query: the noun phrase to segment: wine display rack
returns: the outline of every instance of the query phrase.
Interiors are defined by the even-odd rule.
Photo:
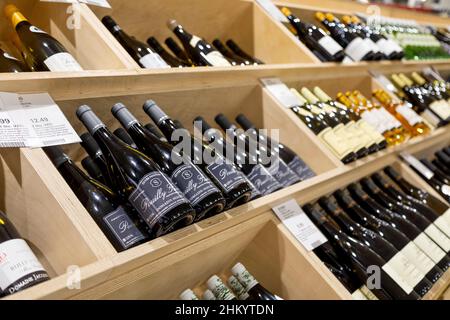
[[[189,287],[198,289],[211,274],[226,271],[239,260],[270,290],[286,299],[351,299],[351,295],[313,253],[307,252],[272,213],[271,208],[292,199],[305,204],[392,164],[409,181],[440,198],[436,192],[397,157],[403,151],[426,157],[450,142],[450,130],[442,127],[426,137],[420,137],[345,166],[325,149],[295,115],[279,103],[259,82],[259,78],[276,76],[291,87],[320,86],[333,97],[339,91],[358,89],[367,95],[379,85],[367,73],[368,68],[384,73],[417,71],[426,66],[433,66],[444,73],[450,71],[450,61],[368,62],[349,64],[320,63],[280,22],[276,21],[254,1],[226,0],[165,1],[145,0],[128,1],[110,0],[113,10],[90,7],[82,4],[74,8],[80,20],[79,28],[67,29],[68,5],[31,0],[9,1],[16,4],[31,21],[57,38],[79,61],[86,71],[71,73],[44,73],[0,74],[0,91],[17,92],[49,92],[78,132],[83,132],[81,124],[75,116],[75,109],[82,104],[89,104],[111,129],[119,126],[109,111],[114,103],[121,101],[144,123],[151,121],[141,110],[145,99],[153,99],[171,116],[189,126],[195,116],[202,115],[209,121],[220,112],[231,118],[242,112],[259,126],[270,129],[280,129],[280,140],[294,150],[318,175],[313,178],[118,254],[41,149],[0,149],[0,209],[4,210],[49,272],[50,280],[4,299],[176,299],[179,293]],[[126,31],[142,40],[152,35],[161,40],[171,35],[165,24],[167,19],[174,18],[191,30],[207,39],[232,37],[250,53],[268,63],[260,66],[220,68],[206,67],[166,70],[143,70],[134,62],[99,20],[105,14],[111,14]],[[349,13],[362,10],[349,4],[338,8],[334,1],[286,0],[275,3],[292,8],[306,8],[312,12],[318,8],[336,13]],[[449,296],[450,274],[448,271],[425,298],[430,300]],[[6,49],[11,47],[8,41],[11,28],[5,18],[0,18],[0,38]],[[69,145],[65,150],[78,162],[82,157],[81,147]],[[429,21],[437,26],[444,23],[439,17]],[[394,10],[384,15],[404,17]],[[0,8],[8,1],[0,0]]]

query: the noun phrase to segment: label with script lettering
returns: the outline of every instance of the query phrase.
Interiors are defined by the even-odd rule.
[[[227,192],[229,192],[239,185],[245,183],[245,180],[241,173],[237,171],[234,167],[224,161],[219,163],[213,163],[207,166],[206,169],[209,174],[214,177],[216,182]]]

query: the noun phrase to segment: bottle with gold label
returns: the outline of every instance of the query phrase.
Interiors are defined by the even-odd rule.
[[[299,94],[298,96],[299,104],[291,109],[302,121],[321,141],[336,157],[346,164],[354,161],[357,157],[352,148],[348,146],[344,138],[336,135],[332,128],[319,116],[313,113],[305,107],[307,101]]]
[[[411,104],[405,102],[401,103],[395,103],[386,91],[380,89],[373,92],[374,97],[379,101],[381,105],[399,120],[406,129],[410,132],[412,136],[426,135],[430,132],[430,128],[425,122],[423,118],[414,111]]]
[[[345,113],[349,117],[351,121],[349,124],[351,126],[355,125],[357,131],[363,136],[367,137],[367,146],[366,146],[370,154],[386,148],[387,144],[386,139],[372,126],[363,119],[350,108],[339,102],[334,100],[318,86],[313,89],[315,95],[322,101],[338,109],[340,113]]]
[[[382,124],[385,124],[388,131],[392,133],[395,140],[395,144],[400,144],[410,138],[410,134],[396,118],[392,115],[384,108],[378,105],[375,105],[368,99],[359,91],[355,89],[350,95],[355,102],[355,103],[363,105],[374,111],[379,118]]]
[[[352,127],[347,126],[351,121],[349,117],[343,114],[339,113],[337,109],[325,103],[320,101],[308,88],[304,87],[301,89],[301,93],[305,99],[306,98],[309,103],[319,108],[323,111],[337,123],[337,125],[333,126],[334,131],[341,135],[345,136],[348,140],[349,144],[351,144],[354,151],[359,159],[366,156],[370,153],[366,147],[366,142],[363,137],[363,136],[355,132]]]

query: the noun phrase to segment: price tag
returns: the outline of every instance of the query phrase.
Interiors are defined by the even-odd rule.
[[[274,212],[282,222],[295,237],[303,246],[306,250],[311,251],[328,241],[327,239],[314,224],[300,207],[295,200],[291,200],[283,204],[272,208]]]
[[[403,159],[419,172],[427,179],[429,180],[433,178],[434,174],[430,169],[423,164],[416,158],[410,154],[406,152],[403,152],[400,154]]]
[[[285,16],[276,6],[271,0],[256,0],[257,3],[263,8],[275,19],[283,23],[289,23],[288,19]]]
[[[33,94],[19,94],[0,92],[0,147],[28,147],[33,148],[74,143],[80,142],[80,139],[60,109],[47,93]]]
[[[41,2],[47,2],[66,3],[84,3],[90,5],[98,6],[107,8],[111,8],[111,6],[108,2],[107,0],[41,0]]]
[[[265,88],[277,99],[280,104],[287,108],[291,108],[297,106],[301,104],[301,102],[297,96],[278,78],[264,78],[260,80]]]

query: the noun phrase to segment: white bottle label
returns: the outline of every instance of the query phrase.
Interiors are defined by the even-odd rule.
[[[443,101],[434,101],[429,105],[430,109],[434,111],[441,119],[446,120],[450,115],[450,108],[446,101],[444,105]]]
[[[444,217],[448,224],[450,224],[450,209],[448,209],[441,215]]]
[[[446,252],[450,252],[450,239],[444,234],[433,224],[431,224],[426,228],[424,232],[434,241]]]
[[[450,237],[450,222],[447,221],[446,217],[442,215],[433,222],[447,237]]]
[[[334,55],[338,52],[343,50],[343,49],[334,39],[329,36],[323,36],[318,42],[330,55]]]
[[[351,294],[351,295],[354,301],[355,300],[368,300],[368,298],[362,293],[360,289],[358,289]]]
[[[446,255],[446,253],[431,240],[425,233],[421,233],[414,241],[415,244],[425,253],[432,259],[434,263],[439,263]]]
[[[359,290],[366,296],[368,300],[379,300],[367,286],[363,285]]]
[[[350,56],[354,61],[361,61],[363,57],[371,51],[371,48],[362,38],[358,37],[353,40],[345,49],[346,54]]]
[[[390,259],[382,268],[384,270],[395,280],[404,291],[408,294],[413,291],[415,286],[426,276],[421,272],[412,264],[409,261],[400,251],[395,256]]]
[[[53,55],[45,60],[44,63],[50,71],[55,72],[60,72],[79,71],[83,71],[82,67],[77,62],[72,55],[66,52],[61,52],[63,53],[58,53]]]
[[[411,126],[415,126],[416,125],[423,122],[423,119],[411,108],[406,104],[402,104],[396,107],[396,112],[397,112],[404,117]]]
[[[377,131],[376,128],[363,119],[361,119],[355,124],[370,136],[374,142],[379,143],[380,143],[386,139],[382,136],[382,134]]]
[[[378,109],[385,122],[389,122],[392,127],[392,129],[396,128],[401,127],[401,123],[390,113],[384,108],[379,108],[381,109]]]
[[[31,282],[38,280],[40,280],[35,277],[48,278],[45,270],[27,244],[23,239],[13,239],[0,244],[0,287],[2,291],[6,290],[12,293]]]
[[[154,52],[146,55],[139,60],[140,63],[143,67],[147,69],[164,68],[170,68],[170,66],[161,58],[159,54],[158,54]]]
[[[394,53],[395,53],[397,48],[393,45],[387,40],[383,38],[382,38],[376,42],[376,44],[381,50],[384,54],[388,56]]]
[[[318,136],[325,144],[339,159],[343,159],[346,156],[352,151],[350,146],[339,136],[330,128],[326,128],[328,129],[323,130]]]
[[[218,51],[213,51],[209,53],[205,55],[204,54],[205,59],[213,66],[220,67],[224,67],[231,66],[231,65],[227,59]]]
[[[409,244],[404,247],[401,251],[401,253],[405,255],[411,263],[413,263],[422,273],[426,275],[435,265],[435,263],[417,246],[414,242],[410,242]]]

